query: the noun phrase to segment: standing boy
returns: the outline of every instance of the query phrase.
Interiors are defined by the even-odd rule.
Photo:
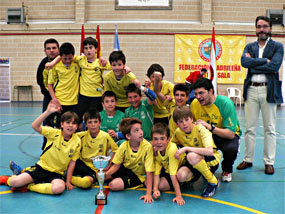
[[[156,96],[154,92],[149,89],[142,86],[142,90],[147,94],[148,99],[146,99],[142,100],[142,96],[141,91],[134,83],[131,83],[126,89],[126,93],[128,100],[128,102],[132,105],[125,110],[125,117],[132,117],[140,119],[142,122],[142,127],[144,135],[144,137],[147,141],[151,141],[151,129],[153,125],[153,110],[152,105],[157,102],[156,101]]]
[[[57,114],[56,119],[56,127],[59,127],[59,119],[60,115],[67,111],[77,111],[78,98],[79,86],[79,80],[78,82],[80,67],[79,69],[78,64],[73,62],[74,55],[75,51],[73,45],[70,43],[63,43],[60,47],[60,51],[61,61],[54,66],[52,70],[49,71],[48,82],[48,87],[50,94],[52,98],[52,102],[58,106],[61,114]]]
[[[144,184],[145,184],[147,188],[146,195],[139,198],[144,200],[145,203],[149,203],[153,202],[152,193],[152,180],[154,168],[153,159],[153,149],[151,144],[143,138],[143,131],[141,126],[142,122],[136,118],[126,118],[122,120],[120,125],[120,129],[127,140],[119,147],[113,160],[114,165],[106,172],[106,179],[113,179],[109,184],[110,189],[114,191],[118,191],[123,190],[129,188],[135,188]]]
[[[170,142],[170,131],[167,125],[163,123],[156,123],[153,127],[151,131],[152,137],[152,143],[155,153],[155,158],[154,162],[155,166],[154,178],[153,191],[153,197],[157,199],[160,197],[160,191],[175,190],[176,196],[173,200],[175,202],[179,205],[184,205],[185,202],[182,196],[179,184],[177,177],[177,173],[178,169],[184,161],[185,157],[186,156],[180,155],[179,160],[175,158],[175,154],[178,149],[175,143]]]
[[[119,110],[116,110],[117,100],[115,93],[112,91],[105,91],[102,97],[102,104],[104,108],[104,110],[100,112],[101,122],[100,129],[108,133],[115,141],[119,140],[118,136],[118,132],[120,132],[120,123],[123,118],[125,118],[125,114]]]
[[[145,85],[151,89],[157,94],[160,93],[165,96],[168,95],[172,97],[173,99],[173,91],[174,85],[171,83],[165,80],[163,80],[164,75],[164,70],[162,66],[158,64],[153,64],[148,68],[147,75],[149,79],[145,81]],[[154,124],[158,122],[162,122],[168,124],[169,122],[169,118],[170,114],[159,98],[156,99],[157,102],[153,107],[154,113]]]
[[[186,153],[187,155],[187,160],[186,164],[179,169],[177,175],[179,182],[191,181],[189,180],[196,181],[202,175],[206,179],[208,183],[207,188],[206,187],[202,194],[202,197],[210,197],[214,195],[216,190],[218,186],[218,181],[214,174],[214,173],[218,168],[221,156],[216,147],[213,141],[212,137],[211,132],[207,130],[204,126],[200,125],[193,125],[193,118],[192,114],[190,110],[187,106],[177,107],[173,113],[173,117],[179,128],[176,131],[171,141],[184,147],[180,149],[175,153],[175,158],[179,159],[179,155]]]
[[[85,124],[88,129],[87,131],[79,132],[77,134],[81,140],[82,150],[81,148],[80,158],[73,164],[69,174],[67,174],[67,178],[66,183],[68,189],[73,189],[72,184],[78,187],[83,188],[89,188],[96,180],[96,174],[99,170],[95,167],[91,158],[100,155],[108,156],[110,148],[113,153],[117,152],[118,147],[112,138],[105,132],[99,129],[101,122],[100,114],[96,111],[89,111],[84,114],[84,118]],[[111,160],[108,168],[106,169],[110,168]]]
[[[32,124],[33,129],[47,138],[47,144],[39,160],[35,165],[28,168],[20,175],[10,177],[6,176],[6,184],[10,185],[15,190],[20,187],[24,187],[26,184],[28,190],[44,194],[60,194],[65,190],[64,173],[67,170],[69,174],[71,164],[72,166],[78,158],[80,154],[81,144],[79,137],[74,133],[77,129],[79,120],[76,113],[68,111],[61,116],[61,130],[45,126],[41,126],[42,122],[51,114],[59,110],[59,107],[50,102],[46,111],[41,114]],[[2,184],[5,176],[1,176],[0,179]]]
[[[110,71],[105,75],[104,80],[104,91],[113,91],[116,95],[118,101],[117,105],[117,109],[123,112],[127,109],[130,105],[127,99],[126,92],[126,88],[130,83],[134,83],[138,86],[140,87],[140,84],[135,75],[131,72],[127,74],[126,73],[125,68],[126,60],[125,56],[122,51],[114,51],[110,54],[109,59],[109,61],[111,65],[112,69],[112,71]]]

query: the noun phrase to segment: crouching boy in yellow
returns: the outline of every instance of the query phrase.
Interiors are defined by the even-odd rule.
[[[208,182],[207,189],[206,187],[202,194],[202,197],[210,197],[214,195],[216,190],[218,186],[218,181],[214,174],[213,174],[218,168],[221,156],[217,150],[216,146],[213,141],[211,132],[207,130],[203,125],[197,125],[193,124],[193,117],[189,107],[185,106],[181,107],[176,107],[173,113],[173,118],[179,128],[175,131],[174,135],[171,140],[173,142],[184,147],[176,151],[175,158],[179,159],[179,155],[186,153],[187,155],[187,160],[186,164],[179,169],[177,175],[179,182],[183,182],[192,180],[193,181],[197,180],[202,175]]]
[[[139,198],[144,200],[145,203],[149,203],[153,202],[152,193],[152,181],[154,168],[153,157],[153,149],[151,144],[143,138],[142,121],[136,118],[126,118],[122,120],[120,125],[120,129],[123,134],[127,140],[123,143],[119,147],[113,160],[114,165],[106,172],[106,179],[113,179],[109,184],[110,189],[113,191],[118,191],[123,190],[128,188],[132,188],[140,186],[144,183],[147,188],[146,195]]]
[[[67,176],[66,184],[68,189],[74,189],[73,185],[82,188],[89,188],[93,183],[97,181],[96,174],[98,170],[93,164],[93,162],[91,158],[100,155],[108,156],[110,148],[113,153],[112,158],[119,147],[117,145],[114,141],[109,134],[99,129],[101,124],[101,120],[100,115],[98,111],[89,111],[84,114],[84,120],[85,124],[88,129],[89,130],[77,133],[81,140],[82,146],[80,157],[73,165]],[[111,160],[110,163],[107,169],[111,166]],[[76,175],[78,176],[71,176]]]
[[[178,149],[176,144],[169,142],[170,138],[170,129],[166,124],[162,123],[156,123],[153,127],[151,131],[152,139],[152,144],[154,149],[155,155],[155,161],[154,159],[155,167],[154,179],[153,190],[153,197],[157,199],[160,197],[160,191],[175,190],[176,196],[172,201],[175,202],[179,205],[184,205],[185,202],[182,196],[178,180],[176,175],[178,169],[182,163],[185,159],[185,155],[180,155],[179,160],[175,158],[175,154]]]
[[[51,114],[60,110],[60,107],[50,103],[46,111],[41,114],[32,124],[33,129],[47,138],[47,142],[39,161],[35,165],[30,167],[20,175],[9,177],[7,181],[7,184],[12,187],[12,190],[17,190],[17,188],[27,186],[27,190],[45,194],[59,194],[65,190],[64,171],[70,171],[70,166],[79,158],[81,146],[80,138],[74,133],[77,130],[79,119],[76,113],[68,111],[61,116],[61,130],[49,127],[41,126],[42,122]],[[3,180],[3,176],[1,176],[0,180]],[[24,191],[23,188],[19,191]]]

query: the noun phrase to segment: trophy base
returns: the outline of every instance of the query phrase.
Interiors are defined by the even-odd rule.
[[[95,196],[95,204],[98,205],[107,205],[107,198],[103,199],[97,199]]]

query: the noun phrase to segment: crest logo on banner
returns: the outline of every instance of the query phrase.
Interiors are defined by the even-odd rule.
[[[193,72],[206,68],[208,71],[206,75],[207,78],[211,78],[210,60],[211,52],[211,35],[203,35],[201,34],[197,35],[175,34],[175,56],[174,79],[174,83],[184,83],[186,78]],[[216,80],[218,84],[243,84],[246,74],[246,69],[241,66],[241,56],[243,52],[244,48],[246,44],[246,37],[243,35],[215,35],[215,40],[216,76],[217,80]]]
[[[210,61],[211,45],[211,38],[203,40],[199,45],[198,50],[199,55],[204,61],[208,62]],[[221,57],[222,53],[222,46],[220,42],[216,40],[215,42],[216,50],[216,60],[217,60]]]

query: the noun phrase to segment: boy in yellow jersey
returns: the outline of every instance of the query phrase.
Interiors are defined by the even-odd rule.
[[[164,70],[162,66],[158,64],[152,64],[148,69],[147,74],[148,78],[150,78],[145,81],[145,86],[150,88],[152,90],[157,94],[160,92],[164,96],[168,95],[174,98],[173,95],[173,91],[174,85],[168,81],[164,80],[163,79],[164,75]],[[156,101],[157,101],[156,105],[153,106],[154,114],[154,124],[158,122],[162,122],[167,124],[169,123],[169,119],[170,113],[163,104],[163,102],[157,97]],[[160,78],[155,78],[155,73],[156,73],[160,74]]]
[[[109,61],[111,65],[112,69],[112,71],[110,71],[105,75],[104,80],[104,91],[112,91],[116,94],[117,100],[117,109],[123,112],[131,105],[128,101],[126,94],[126,89],[125,89],[130,83],[134,83],[136,84],[138,88],[140,88],[140,84],[135,75],[131,72],[130,71],[127,75],[125,70],[126,58],[122,51],[114,51],[110,54],[109,59]]]
[[[217,150],[216,146],[213,141],[211,132],[202,125],[197,125],[193,124],[193,117],[189,107],[185,106],[180,107],[176,107],[173,113],[173,119],[177,124],[179,128],[175,131],[174,135],[171,140],[173,142],[184,147],[175,152],[175,158],[179,159],[179,155],[186,153],[187,155],[187,160],[186,164],[179,169],[177,175],[179,182],[191,181],[195,181],[202,175],[208,182],[207,189],[206,187],[202,194],[202,197],[210,197],[214,195],[219,183],[217,179],[213,173],[218,169],[219,164],[221,156]]]
[[[170,130],[166,124],[162,123],[158,123],[153,126],[151,131],[152,137],[152,143],[155,153],[155,158],[154,162],[155,166],[154,178],[153,191],[153,197],[156,199],[160,197],[160,191],[175,190],[176,196],[172,201],[177,203],[179,205],[184,205],[185,202],[181,194],[179,183],[177,177],[177,173],[178,169],[181,165],[185,159],[185,156],[181,155],[178,161],[174,155],[178,149],[175,143],[170,142]]]
[[[93,162],[91,158],[100,155],[108,156],[110,148],[113,153],[112,158],[119,147],[117,145],[114,141],[109,135],[109,134],[99,129],[101,122],[100,114],[96,111],[87,111],[84,115],[85,124],[89,131],[85,131],[77,133],[81,140],[82,150],[81,148],[80,158],[76,161],[67,175],[66,185],[68,189],[74,189],[73,185],[82,188],[89,188],[93,183],[97,181],[96,176],[98,169],[94,167]],[[112,160],[106,169],[106,170],[110,167]]]
[[[79,82],[78,78],[79,78],[80,69],[77,63],[73,63],[73,59],[75,51],[73,45],[70,43],[63,43],[60,47],[60,51],[61,61],[54,66],[52,70],[49,71],[48,80],[48,87],[50,94],[52,98],[51,102],[52,102],[59,107],[59,114],[56,115],[56,127],[59,127],[60,123],[59,122],[60,115],[67,111],[76,111],[78,102]]]
[[[157,93],[158,98],[163,102],[163,104],[170,113],[169,126],[170,130],[170,134],[171,138],[173,136],[176,129],[178,128],[176,124],[173,119],[173,112],[177,106],[185,106],[188,98],[189,93],[189,89],[188,88],[185,84],[179,83],[174,86],[173,95],[174,93],[174,101],[170,95],[165,95],[165,96],[160,92]],[[158,72],[154,75],[159,77],[160,73],[159,74]]]
[[[12,187],[12,190],[16,190],[20,187],[24,187],[26,184],[28,190],[44,194],[61,194],[65,189],[64,173],[67,169],[67,173],[69,173],[71,167],[80,156],[81,143],[79,137],[74,133],[78,126],[79,119],[76,113],[68,111],[61,116],[61,130],[45,126],[41,126],[42,122],[51,114],[59,110],[59,107],[50,102],[46,111],[41,114],[32,124],[32,128],[47,138],[47,143],[41,156],[39,161],[35,165],[28,168],[22,173],[16,176],[8,177],[7,184]],[[3,182],[4,175],[0,179]]]
[[[140,197],[140,199],[144,199],[144,203],[149,203],[153,202],[152,193],[152,181],[154,168],[153,157],[153,149],[151,144],[143,138],[143,131],[141,126],[142,122],[136,118],[126,118],[121,121],[120,128],[127,141],[120,145],[113,160],[113,164],[110,169],[106,173],[106,179],[113,179],[109,184],[110,189],[113,191],[120,191],[129,188],[135,188],[141,186],[145,184],[147,188],[146,195]]]

